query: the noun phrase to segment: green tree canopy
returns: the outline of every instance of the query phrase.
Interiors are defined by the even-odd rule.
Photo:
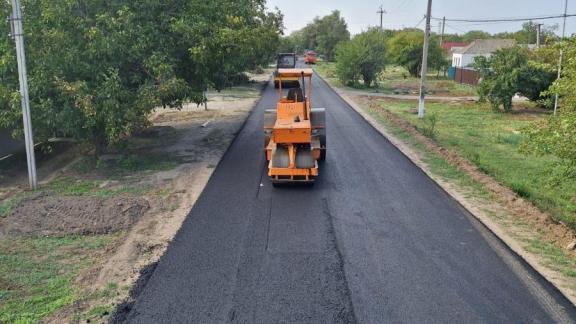
[[[527,50],[516,46],[509,48],[505,48],[498,50],[489,58],[479,56],[475,58],[474,67],[478,69],[482,80],[478,87],[478,90],[481,100],[487,99],[492,105],[493,110],[498,111],[501,105],[507,111],[512,111],[512,98],[518,92],[519,70],[528,63],[528,55]]]
[[[419,75],[422,64],[422,59],[424,35],[422,31],[415,31],[410,30],[397,32],[392,38],[388,40],[388,51],[391,61],[406,68],[409,71],[410,75],[415,77]],[[440,69],[445,66],[446,59],[442,50],[438,42],[432,37],[429,43],[429,49],[428,64],[431,69]]]
[[[522,24],[522,28],[515,32],[505,32],[499,33],[494,35],[495,38],[514,39],[520,44],[536,44],[537,40],[537,22],[529,21]],[[557,25],[553,25],[549,26],[541,26],[541,43],[544,44],[550,41],[557,39],[557,36],[553,33],[557,29]]]
[[[302,29],[302,47],[309,49],[313,49],[319,53],[323,54],[328,61],[333,60],[336,46],[339,42],[348,40],[351,38],[345,21],[338,10],[334,10],[332,13],[321,18],[316,17],[313,22]]]
[[[568,176],[576,180],[576,60],[570,59],[565,62],[562,78],[556,81],[551,88],[551,93],[557,93],[561,96],[560,107],[557,115],[543,121],[539,121],[534,123],[524,131],[526,138],[522,145],[522,151],[539,155],[550,154],[556,156],[559,160],[557,167],[561,172],[556,174],[561,178]],[[570,40],[563,45],[566,58],[576,57],[576,36],[573,36]]]
[[[362,78],[365,86],[371,86],[377,76],[385,67],[385,45],[384,35],[379,28],[373,28],[355,36],[352,40],[340,43],[337,47],[336,52],[337,74],[341,81],[345,83],[357,83],[358,79]]]
[[[148,115],[154,107],[161,105],[179,107],[186,101],[201,103],[204,99],[202,92],[209,87],[220,89],[233,83],[242,71],[269,61],[276,49],[282,21],[280,13],[265,11],[265,0],[217,0],[195,1],[172,0],[113,1],[78,0],[25,0],[24,22],[28,60],[31,107],[36,140],[43,141],[60,132],[72,137],[94,143],[99,153],[107,144],[116,142],[134,130],[146,124]],[[12,41],[6,37],[0,38],[0,126],[21,129],[21,122],[15,54]],[[0,15],[8,16],[11,7],[4,0],[0,5]],[[0,24],[0,34],[5,35],[9,32],[7,24]]]
[[[555,73],[548,65],[529,59],[532,57],[537,57],[537,54],[530,54],[528,50],[521,47],[516,46],[514,47],[501,49],[497,51],[489,58],[480,56],[475,59],[474,66],[479,70],[482,80],[477,89],[482,100],[487,99],[492,104],[492,108],[496,111],[502,106],[506,112],[512,110],[512,98],[518,92],[533,101],[539,102],[543,106],[550,106],[550,95],[544,92],[550,87],[555,78]]]

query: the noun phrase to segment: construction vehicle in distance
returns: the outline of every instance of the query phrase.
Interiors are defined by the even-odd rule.
[[[297,57],[295,53],[279,53],[277,57],[277,64],[276,69],[274,72],[274,84],[275,88],[279,87],[280,80],[277,76],[279,69],[292,69],[296,67]],[[291,87],[299,87],[299,77],[293,77],[289,78],[287,77],[282,79],[282,86],[286,88]]]
[[[304,63],[307,64],[316,64],[317,60],[317,57],[315,52],[313,51],[307,51],[304,58]]]
[[[268,174],[274,186],[284,183],[306,183],[313,184],[318,174],[318,161],[326,158],[326,139],[325,108],[311,108],[312,77],[313,73],[312,69],[279,69],[277,75],[279,79],[278,101],[275,109],[266,110],[264,118],[265,150],[268,163]],[[299,77],[301,87],[289,89],[285,97],[282,85],[285,78],[290,80]]]

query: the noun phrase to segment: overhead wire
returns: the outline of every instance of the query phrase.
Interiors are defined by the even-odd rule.
[[[421,23],[426,19],[426,15],[425,14],[419,22],[418,22],[414,28],[418,28]]]
[[[532,20],[539,20],[554,19],[568,17],[572,17],[576,16],[576,14],[569,14],[565,15],[553,15],[539,16],[527,17],[505,18],[481,19],[462,19],[446,18],[445,21],[460,22],[480,23],[503,22],[527,21]],[[445,18],[431,17],[431,19],[438,20],[442,20]]]

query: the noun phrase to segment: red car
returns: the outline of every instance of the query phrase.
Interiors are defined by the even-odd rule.
[[[304,59],[305,64],[316,64],[317,60],[316,53],[313,51],[310,51],[306,52]]]

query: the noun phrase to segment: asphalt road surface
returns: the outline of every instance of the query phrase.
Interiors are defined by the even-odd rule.
[[[320,165],[320,177],[314,187],[273,188],[267,177],[263,148],[263,110],[274,107],[278,95],[272,86],[268,87],[261,100],[219,165],[201,196],[128,314],[128,321],[135,323],[290,323],[485,322],[492,323],[573,322],[576,316],[575,308],[549,284],[520,260],[338,97],[322,80],[314,78],[313,107],[327,108],[327,160]]]

